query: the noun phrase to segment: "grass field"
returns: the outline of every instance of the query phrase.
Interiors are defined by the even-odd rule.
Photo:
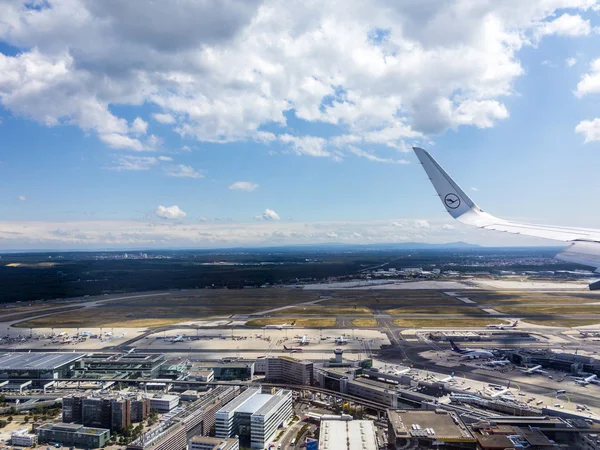
[[[557,318],[555,319],[540,320],[534,319],[527,319],[526,322],[529,323],[539,325],[561,327],[576,327],[583,326],[600,325],[600,319],[565,319]]]
[[[512,304],[516,305],[533,304],[546,304],[555,305],[576,304],[600,302],[600,295],[595,293],[585,292],[569,294],[558,292],[553,293],[535,292],[501,291],[475,291],[471,292],[463,292],[464,295],[479,303],[485,304],[504,305],[508,306]]]
[[[314,328],[334,328],[337,324],[337,318],[331,317],[329,318],[300,318],[296,319],[288,318],[264,318],[254,319],[247,322],[245,326],[260,328],[266,325],[279,324],[283,322],[288,323],[295,322],[295,327]]]
[[[380,310],[384,310],[403,307],[426,306],[449,306],[462,305],[463,303],[438,291],[420,290],[369,290],[341,291],[331,291],[332,299],[319,303],[324,306],[365,307]]]
[[[371,318],[358,318],[360,319],[355,319],[352,321],[352,325],[356,327],[367,327],[372,328],[377,327],[378,323],[377,319]]]
[[[414,307],[398,308],[386,310],[387,313],[391,315],[420,314],[446,314],[469,315],[488,315],[477,307],[467,306],[462,307],[458,306],[439,306],[437,307]]]
[[[313,292],[281,289],[248,289],[246,290],[199,290],[169,293],[162,296],[111,301],[104,305],[75,312],[40,318],[19,323],[17,327],[73,327],[86,326],[91,327],[106,326],[155,327],[219,316],[228,317],[234,314],[249,314],[272,308],[310,301],[318,299],[318,294]]]
[[[511,314],[559,314],[600,314],[600,305],[555,305],[541,304],[534,306],[496,306],[493,308],[500,312]]]
[[[394,324],[399,327],[420,328],[434,328],[438,327],[442,328],[467,327],[471,327],[478,328],[483,327],[487,324],[504,324],[507,322],[496,319],[487,319],[483,322],[482,319],[474,318],[442,319],[444,318],[436,319],[428,319],[418,318],[412,319],[410,318],[394,320]]]

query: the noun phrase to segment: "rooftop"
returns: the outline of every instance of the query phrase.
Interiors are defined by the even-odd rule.
[[[249,399],[238,408],[236,412],[245,413],[250,413],[252,414],[256,412],[272,398],[272,395],[268,394],[256,394]]]
[[[319,449],[326,450],[377,450],[377,445],[374,425],[372,421],[362,420],[321,420],[321,429],[319,441]]]
[[[237,410],[246,402],[254,396],[260,394],[260,388],[256,387],[257,388],[250,388],[248,389],[221,408],[218,412],[233,412]]]
[[[46,370],[54,370],[78,360],[84,357],[86,353],[45,353],[41,352],[32,353],[16,352],[0,356],[0,371],[31,370],[43,371]]]
[[[462,421],[455,413],[442,410],[388,410],[388,419],[394,430],[397,437],[410,436],[429,438],[440,441],[445,438],[454,440],[459,439],[474,440],[473,436]],[[427,433],[427,430],[433,430],[433,433]]]
[[[196,443],[207,445],[212,445],[214,450],[224,450],[231,447],[238,440],[234,438],[219,438],[204,436],[193,436],[190,440],[191,442]]]

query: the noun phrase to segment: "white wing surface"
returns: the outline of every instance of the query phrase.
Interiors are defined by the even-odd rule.
[[[452,217],[463,223],[481,228],[503,232],[544,238],[566,242],[571,242],[570,246],[557,255],[558,259],[594,267],[600,272],[600,230],[557,226],[539,225],[514,222],[500,219],[485,212],[471,200],[468,196],[444,170],[426,150],[418,147],[413,148],[446,209]],[[600,285],[594,288],[600,289]]]

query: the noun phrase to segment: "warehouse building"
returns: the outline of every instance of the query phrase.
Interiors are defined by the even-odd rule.
[[[110,439],[110,432],[108,429],[88,428],[78,424],[52,423],[47,423],[38,427],[36,431],[39,442],[44,443],[56,442],[66,446],[74,446],[86,448],[97,448],[104,447]]]
[[[314,383],[313,364],[311,361],[303,361],[289,357],[270,357],[263,360],[265,364],[265,378],[267,381],[306,385],[310,386]]]
[[[262,394],[260,388],[250,388],[216,412],[216,437],[221,438],[229,438],[235,436],[239,436],[241,446],[259,449],[265,448],[266,444],[273,438],[279,427],[285,426],[292,416],[292,393],[288,390],[280,390],[273,394]]]
[[[239,440],[236,438],[217,438],[205,436],[193,436],[189,441],[188,446],[188,450],[239,450]]]
[[[0,356],[0,379],[28,379],[32,380],[39,379],[47,379],[64,378],[72,376],[76,367],[77,362],[82,359],[85,355],[84,353],[36,353],[13,352]]]

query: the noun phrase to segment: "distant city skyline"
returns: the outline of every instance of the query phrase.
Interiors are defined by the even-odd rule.
[[[489,246],[557,245],[556,242],[481,231],[454,222],[444,210],[410,148],[415,145],[428,149],[483,209],[507,219],[600,229],[600,213],[594,206],[600,195],[600,106],[600,3],[590,0],[534,1],[483,2],[476,7],[471,1],[433,2],[352,1],[298,4],[274,0],[160,3],[73,0],[40,2],[0,0],[0,250],[214,248],[340,243],[464,242]]]

